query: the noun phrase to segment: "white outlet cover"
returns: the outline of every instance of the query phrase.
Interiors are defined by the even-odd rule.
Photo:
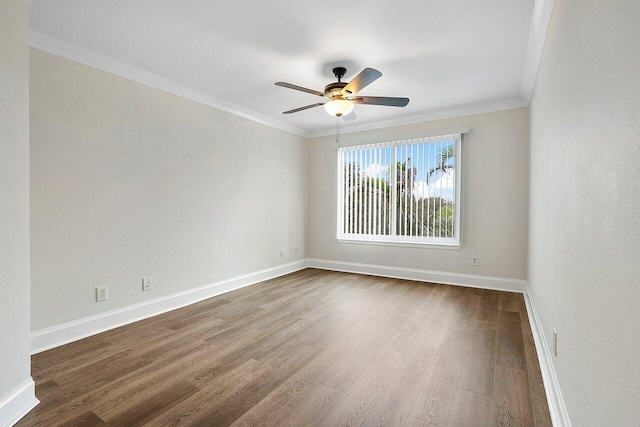
[[[108,300],[108,288],[109,287],[105,286],[104,287],[100,287],[96,288],[96,302],[100,302],[103,301]]]
[[[144,291],[148,291],[152,289],[152,277],[147,277],[143,278],[143,283],[142,290]]]

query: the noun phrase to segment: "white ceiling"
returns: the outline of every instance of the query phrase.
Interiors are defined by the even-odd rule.
[[[88,51],[128,65],[195,90],[201,97],[209,96],[228,110],[279,127],[309,135],[333,131],[336,122],[321,107],[285,116],[282,111],[322,101],[312,95],[275,86],[275,81],[284,81],[322,91],[325,85],[335,80],[330,70],[335,66],[346,66],[346,82],[365,67],[377,68],[384,75],[362,91],[360,95],[409,97],[411,101],[406,108],[355,105],[358,121],[342,125],[361,129],[363,124],[416,117],[478,105],[498,105],[528,98],[523,88],[523,77],[526,73],[535,0],[411,0],[391,2],[386,0],[350,1],[321,0],[221,1],[115,0],[93,1],[69,0],[31,0],[32,45],[42,48],[46,43],[34,43],[33,34],[65,45],[82,47],[85,58]]]

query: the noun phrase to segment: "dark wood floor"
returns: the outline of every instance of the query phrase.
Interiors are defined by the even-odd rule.
[[[522,296],[517,294],[308,269],[230,293],[35,355],[32,359],[32,371],[40,404],[17,425],[23,426],[138,425],[169,426],[179,425],[200,426],[341,426],[551,426],[534,344]]]

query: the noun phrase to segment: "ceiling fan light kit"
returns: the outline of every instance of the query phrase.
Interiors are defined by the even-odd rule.
[[[353,111],[354,106],[353,102],[345,99],[336,99],[325,103],[324,106],[325,111],[329,114],[336,117],[340,117],[345,116],[349,114]]]
[[[290,114],[323,105],[325,110],[329,115],[337,117],[344,117],[351,114],[355,104],[403,107],[409,103],[409,98],[379,97],[355,97],[355,94],[368,85],[383,75],[380,72],[371,68],[366,68],[352,80],[348,84],[341,81],[342,77],[346,74],[346,68],[342,67],[335,67],[333,72],[338,81],[327,85],[323,93],[321,92],[284,82],[277,82],[276,85],[308,93],[329,99],[329,101],[322,103],[317,103],[283,112],[283,114]]]

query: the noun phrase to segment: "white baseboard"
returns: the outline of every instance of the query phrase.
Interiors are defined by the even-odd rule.
[[[40,352],[121,326],[176,309],[228,292],[310,267],[320,269],[420,281],[512,292],[523,293],[535,343],[552,420],[554,427],[570,427],[570,423],[553,364],[552,358],[544,336],[542,327],[525,281],[521,280],[387,266],[316,259],[304,259],[185,291],[41,330],[32,333],[32,355]],[[0,401],[0,426],[12,425],[38,404],[33,381],[29,379]]]
[[[356,263],[316,259],[309,259],[309,267],[330,270],[379,276],[437,283],[487,289],[522,293],[526,293],[526,282],[523,280],[484,276],[406,268],[398,267]]]
[[[30,377],[2,398],[0,398],[0,426],[7,427],[15,424],[40,402],[35,398],[35,384],[32,378]]]
[[[524,296],[534,340],[538,358],[551,417],[554,427],[570,427],[570,422],[565,404],[563,398],[553,362],[552,354],[547,344],[542,326],[535,307],[530,290],[528,286]]]
[[[31,353],[34,354],[137,321],[167,312],[231,291],[300,270],[307,267],[307,259],[290,263],[240,276],[136,304],[33,332],[31,336]]]
[[[544,333],[526,282],[522,280],[444,272],[346,262],[316,259],[309,259],[308,265],[313,268],[354,273],[446,284],[488,289],[523,293],[539,361],[551,417],[554,427],[570,427],[570,422],[553,363],[551,353],[544,338]]]

